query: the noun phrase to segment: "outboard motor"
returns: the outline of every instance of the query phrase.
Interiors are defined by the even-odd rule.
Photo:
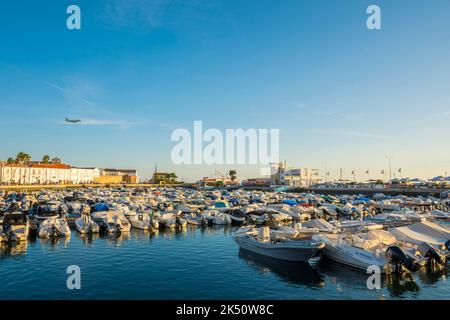
[[[436,263],[442,266],[446,264],[446,258],[441,254],[435,250],[432,246],[427,243],[424,242],[418,246],[418,250],[422,256],[428,259],[428,265],[433,268],[436,266]]]
[[[11,203],[11,204],[7,210],[7,212],[15,212],[20,211],[20,207],[18,203],[16,202],[15,202]]]
[[[445,242],[444,246],[447,251],[450,251],[450,238],[449,240]]]
[[[51,237],[56,238],[58,235],[58,231],[56,226],[52,226],[51,233]]]
[[[394,266],[394,272],[398,272],[401,271],[402,267],[404,267],[408,270],[412,272],[416,272],[418,268],[416,262],[411,258],[407,257],[403,251],[397,246],[391,246],[389,247],[388,247],[385,254],[386,254],[386,258],[389,263]]]

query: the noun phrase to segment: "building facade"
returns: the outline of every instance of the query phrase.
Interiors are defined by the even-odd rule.
[[[302,168],[290,168],[280,163],[276,166],[272,168],[271,180],[273,185],[281,185],[301,187],[308,187],[312,185],[320,182],[319,173],[318,169]]]
[[[14,164],[0,163],[0,183],[5,184],[61,184],[65,183],[70,184],[93,183],[95,178],[100,175],[100,170],[97,168],[80,168],[58,163],[50,163],[46,164],[42,163],[32,163],[28,165],[22,164]]]

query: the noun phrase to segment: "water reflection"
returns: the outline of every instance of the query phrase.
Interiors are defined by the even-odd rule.
[[[243,249],[239,249],[239,258],[245,260],[247,264],[255,269],[262,274],[272,272],[285,281],[293,284],[319,288],[324,286],[325,283],[322,277],[308,263],[284,261],[275,259],[252,253]]]
[[[56,250],[57,247],[60,246],[67,248],[70,242],[71,238],[70,236],[65,236],[67,237],[52,237],[45,239],[41,238],[37,238],[43,248],[47,248],[51,250]]]
[[[417,275],[419,278],[424,284],[433,285],[439,282],[440,281],[445,281],[448,275],[448,265],[447,268],[445,268],[441,270],[436,271],[432,271],[428,269],[422,270],[417,271]]]
[[[347,287],[359,290],[369,290],[367,287],[367,280],[369,275],[363,272],[344,266],[335,263],[326,258],[322,258],[317,265],[317,269],[320,274],[325,276],[329,279],[330,283],[336,285],[338,288],[343,287]],[[413,277],[411,274],[404,274],[402,275],[393,274],[389,275],[383,275],[381,278],[381,289],[386,289],[392,297],[402,297],[408,293],[417,294],[420,290]],[[383,298],[381,294],[379,298]]]
[[[75,234],[74,238],[78,240],[84,245],[87,247],[90,247],[94,241],[95,241],[100,238],[100,235],[97,233],[89,234],[85,234],[75,233]]]
[[[107,234],[100,234],[100,237],[106,239],[107,243],[118,247],[118,246],[122,246],[124,243],[124,241],[129,240],[131,237],[130,232],[122,232],[122,233],[115,234],[117,233]]]
[[[385,279],[385,283],[386,287],[391,295],[391,296],[396,297],[404,297],[405,294],[410,293],[416,294],[420,292],[420,287],[416,283],[412,275],[408,274],[402,275],[393,274],[391,275],[386,275]]]
[[[28,251],[27,250],[28,245],[26,241],[23,241],[19,242],[15,242],[9,243],[1,242],[0,245],[0,257],[2,258],[6,258],[10,256],[15,256],[24,254]]]
[[[29,270],[38,265],[36,261],[46,261],[50,256],[59,263],[60,259],[82,259],[86,251],[92,266],[105,266],[105,261],[100,252],[105,246],[111,248],[124,246],[127,250],[116,251],[113,256],[118,256],[137,269],[146,267],[148,252],[155,253],[154,257],[159,257],[158,263],[161,267],[154,273],[147,274],[149,283],[163,279],[170,279],[177,284],[177,274],[173,270],[180,267],[173,264],[173,259],[167,259],[167,252],[176,247],[176,256],[191,261],[195,268],[207,268],[218,261],[227,261],[227,267],[233,268],[233,281],[237,274],[247,275],[251,281],[260,282],[260,292],[253,291],[247,295],[252,298],[263,296],[265,290],[284,290],[288,297],[311,299],[344,298],[366,299],[381,298],[395,298],[434,297],[429,288],[444,286],[448,290],[445,283],[448,273],[447,269],[436,272],[421,270],[409,277],[393,275],[382,277],[381,290],[370,291],[367,287],[367,274],[336,264],[325,257],[313,266],[305,263],[290,262],[273,259],[242,250],[237,253],[237,246],[231,236],[236,228],[228,226],[198,227],[189,225],[182,229],[162,229],[158,231],[149,231],[133,229],[128,233],[118,234],[104,234],[82,235],[74,230],[70,238],[41,239],[32,234],[29,238],[29,242],[24,242],[0,245],[0,258],[4,264],[12,261],[15,266],[27,265]],[[206,251],[201,248],[209,248],[210,243],[216,255],[199,255],[199,246],[202,254]],[[126,274],[130,270],[128,265],[119,265],[120,274]],[[207,272],[201,272],[207,275],[200,280],[208,283],[212,281]],[[28,251],[27,258],[20,258],[18,263],[11,257],[24,255]],[[196,265],[195,257],[201,257],[200,266]],[[174,293],[166,297],[175,298],[179,297]],[[74,251],[65,251],[64,248],[72,248]],[[183,278],[180,282],[193,280]],[[226,278],[226,273],[219,276]],[[175,244],[173,240],[181,240]],[[262,276],[270,273],[270,277]],[[218,273],[212,273],[216,278]]]

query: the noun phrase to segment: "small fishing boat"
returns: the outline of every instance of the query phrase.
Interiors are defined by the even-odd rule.
[[[366,233],[350,234],[352,233],[336,234],[324,234],[314,235],[313,239],[317,241],[321,241],[325,243],[323,254],[330,259],[338,263],[366,272],[369,266],[378,266],[381,273],[405,272],[403,271],[415,272],[419,267],[427,265],[427,257],[420,256],[419,252],[399,245],[394,235],[384,230],[374,230]]]
[[[92,219],[90,215],[86,214],[83,214],[82,216],[75,221],[75,226],[78,232],[82,234],[88,234],[97,233],[101,230],[100,229],[99,225]]]
[[[445,212],[438,210],[433,210],[430,212],[430,216],[434,219],[445,220],[450,220],[450,214],[449,212]]]
[[[149,214],[145,213],[139,213],[137,214],[131,215],[129,216],[129,220],[132,226],[132,227],[143,230],[158,229],[159,227],[159,223],[151,218]]]
[[[184,218],[187,222],[188,224],[195,225],[203,225],[207,224],[207,221],[203,218],[201,214],[191,213],[187,214],[184,214]]]
[[[247,222],[249,215],[242,210],[237,208],[236,209],[232,208],[234,209],[230,209],[223,211],[230,216],[232,225],[241,225]]]
[[[5,213],[2,220],[0,232],[0,242],[15,242],[26,241],[28,236],[29,228],[29,224],[28,217],[24,214],[20,212],[13,212],[11,213]]]
[[[162,213],[160,217],[160,221],[162,225],[166,228],[183,228],[187,226],[187,221],[179,216],[178,214],[170,213]]]
[[[70,237],[71,233],[69,226],[66,220],[62,218],[51,217],[44,220],[40,223],[38,231],[38,237],[45,239],[52,237],[54,238],[59,237]]]
[[[99,212],[95,212],[92,217],[93,217],[94,221],[98,223],[100,227],[104,229],[108,233],[114,233],[129,232],[131,228],[131,225],[122,212],[108,211],[101,211]]]
[[[246,232],[242,232],[234,234],[234,238],[240,248],[251,252],[277,259],[289,261],[301,261],[306,262],[317,255],[325,246],[324,242],[312,240],[297,239],[278,237],[271,237],[270,231],[269,227],[263,227],[253,231],[252,229]]]

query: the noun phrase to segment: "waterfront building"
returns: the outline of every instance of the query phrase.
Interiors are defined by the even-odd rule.
[[[97,179],[100,175],[100,169],[96,168],[90,168],[72,167],[71,170],[71,182],[75,184],[93,183],[95,179]]]
[[[152,182],[156,184],[167,183],[170,179],[170,174],[168,173],[160,172],[156,172],[156,170],[153,174],[153,177]]]
[[[197,183],[201,185],[202,186],[229,186],[236,185],[239,183],[235,180],[234,182],[231,178],[224,177],[216,178],[205,177]]]
[[[60,163],[46,163],[32,162],[25,164],[0,162],[0,184],[7,184],[78,184],[101,183],[138,183],[137,170],[107,169],[76,167]]]
[[[134,169],[114,169],[108,168],[106,169],[100,169],[100,175],[94,179],[94,183],[107,184],[118,184],[122,183],[127,184],[135,184],[140,182],[137,175],[137,171]]]
[[[285,163],[280,163],[272,167],[271,173],[271,183],[275,185],[282,185],[300,187],[308,187],[312,185],[320,182],[319,173],[318,169],[302,168],[287,167]]]

